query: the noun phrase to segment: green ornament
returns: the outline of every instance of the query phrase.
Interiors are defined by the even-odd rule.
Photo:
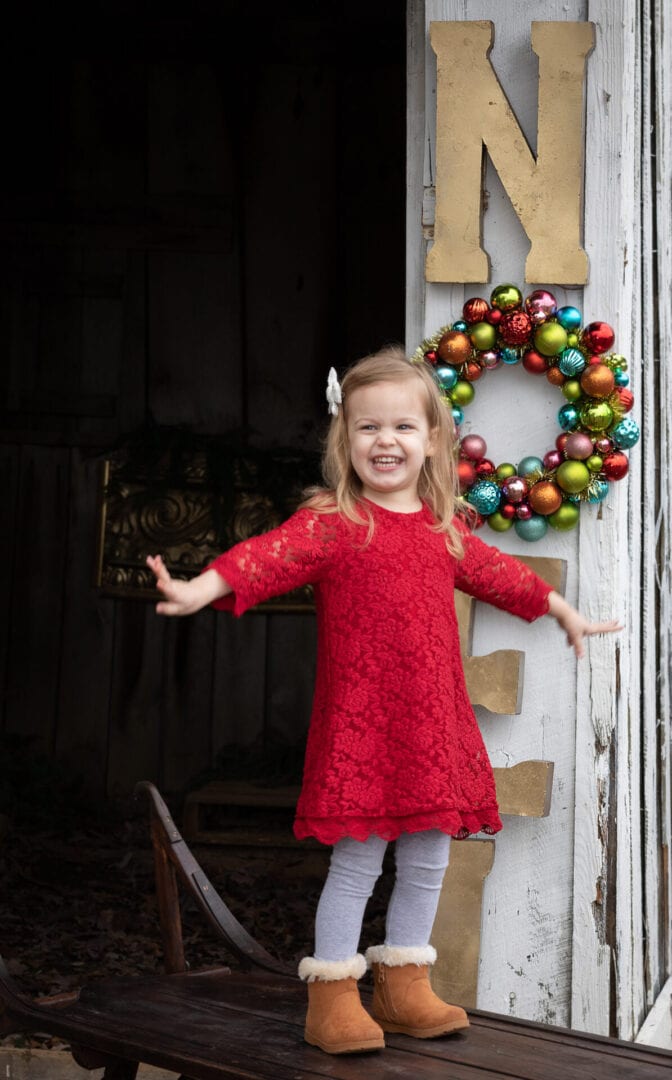
[[[570,332],[567,338],[567,347],[573,348],[577,346],[579,342],[579,339],[577,334]]]
[[[607,429],[613,421],[614,417],[613,411],[606,401],[601,400],[599,401],[589,401],[580,409],[580,416],[581,424],[590,431],[603,431]]]
[[[509,284],[503,284],[496,287],[491,294],[491,306],[502,311],[508,311],[520,307],[522,303],[522,293],[515,285]]]
[[[504,480],[517,475],[516,467],[510,463],[506,462],[501,464],[496,468],[495,475],[499,480]]]
[[[606,361],[607,365],[613,370],[627,370],[627,360],[625,356],[621,354],[612,354]]]
[[[583,394],[580,382],[574,379],[570,379],[563,384],[561,389],[564,396],[568,401],[572,402],[578,400]]]
[[[462,406],[467,406],[472,402],[475,396],[475,390],[472,384],[465,380],[460,380],[455,385],[450,392],[450,397],[453,403]]]
[[[579,506],[575,503],[567,502],[563,502],[557,511],[547,517],[548,523],[557,530],[562,531],[568,531],[575,527],[579,518]]]
[[[487,351],[493,348],[496,342],[496,330],[494,326],[487,322],[478,322],[473,325],[469,333],[469,337],[473,345],[480,351]]]
[[[507,531],[512,527],[514,522],[513,519],[507,519],[498,511],[487,517],[488,524],[495,532],[503,532]]]
[[[562,352],[567,346],[567,333],[559,322],[550,321],[540,325],[535,333],[534,342],[536,350],[545,356],[555,356]]]
[[[596,473],[602,469],[603,463],[603,458],[598,455],[591,455],[586,459],[585,463],[589,470]]]
[[[558,466],[555,478],[558,485],[566,492],[570,494],[575,494],[585,489],[588,485],[590,481],[590,472],[584,462],[570,459],[565,461]]]

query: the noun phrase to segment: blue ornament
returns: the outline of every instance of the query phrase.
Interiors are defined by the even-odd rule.
[[[583,371],[586,365],[586,361],[584,356],[578,349],[572,348],[566,348],[560,354],[558,366],[561,372],[568,377],[572,377]]]
[[[518,363],[520,359],[520,355],[516,349],[508,347],[504,347],[500,353],[500,357],[504,364],[511,365]]]
[[[487,516],[495,512],[499,506],[501,497],[501,492],[499,487],[494,481],[486,480],[480,480],[469,491],[467,497],[468,502],[482,515]]]
[[[570,306],[565,306],[558,309],[556,316],[557,320],[568,333],[574,332],[580,327],[582,318],[581,313],[576,307]]]
[[[458,426],[461,424],[464,418],[464,413],[461,407],[453,405],[451,409],[452,414],[455,425]]]
[[[538,456],[530,455],[523,458],[518,464],[517,471],[518,475],[524,477],[532,473],[543,471],[543,462]]]
[[[548,529],[548,523],[546,517],[541,515],[534,514],[528,519],[517,519],[514,523],[514,527],[517,534],[521,539],[530,542],[536,542],[544,537]]]
[[[563,430],[568,431],[573,430],[578,426],[579,420],[579,411],[573,404],[569,403],[561,408],[558,413],[558,421]]]
[[[458,320],[457,322],[453,323],[451,329],[455,331],[466,332],[468,329],[468,324],[463,320]]]
[[[594,504],[603,501],[607,496],[609,489],[609,484],[607,481],[599,479],[594,479],[590,484],[588,490],[588,502]]]
[[[436,368],[435,373],[437,379],[441,387],[445,391],[449,391],[454,387],[458,380],[458,374],[455,368],[451,366],[444,365]]]
[[[621,387],[626,387],[629,385],[630,379],[627,373],[619,369],[614,372],[614,377],[616,386]]]
[[[617,446],[622,449],[627,449],[635,445],[639,439],[640,435],[638,424],[632,419],[626,416],[610,433],[610,437]]]

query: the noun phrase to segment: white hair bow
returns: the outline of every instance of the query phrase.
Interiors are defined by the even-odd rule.
[[[342,403],[342,396],[341,387],[338,381],[336,370],[331,366],[328,375],[328,379],[326,393],[326,397],[329,409],[327,409],[332,416],[337,416],[339,407]]]

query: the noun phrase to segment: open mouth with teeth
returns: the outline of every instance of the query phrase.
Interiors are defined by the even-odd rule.
[[[403,460],[402,458],[390,456],[378,456],[373,459],[373,463],[374,467],[383,469],[392,468],[401,464]]]

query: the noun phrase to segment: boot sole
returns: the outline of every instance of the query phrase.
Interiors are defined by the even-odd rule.
[[[334,1043],[336,1044],[325,1043],[316,1038],[304,1033],[305,1042],[320,1049],[326,1053],[333,1055],[373,1051],[385,1048],[385,1044],[383,1039],[360,1040],[354,1040],[348,1043]]]
[[[432,1028],[416,1028],[392,1023],[376,1018],[377,1022],[385,1032],[405,1034],[417,1038],[433,1038],[445,1034],[451,1034],[468,1029],[470,1025],[468,1021],[457,1020],[450,1024],[439,1025]]]

